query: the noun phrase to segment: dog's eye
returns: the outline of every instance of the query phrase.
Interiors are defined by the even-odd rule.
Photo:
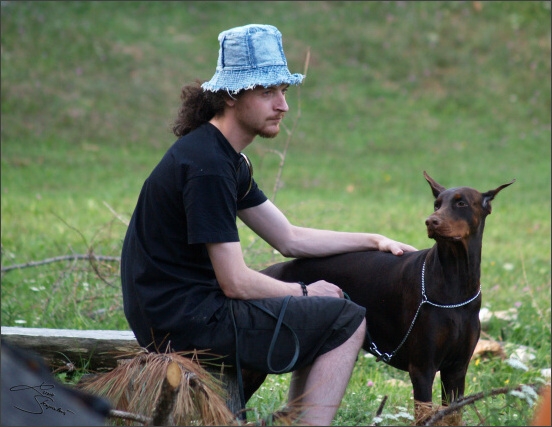
[[[441,204],[441,202],[440,201],[436,201],[434,204],[434,210],[436,211],[440,208]]]
[[[456,205],[459,207],[466,207],[469,205],[464,201],[458,201]]]

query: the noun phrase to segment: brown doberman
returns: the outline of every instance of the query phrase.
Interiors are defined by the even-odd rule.
[[[404,254],[400,256],[378,251],[367,251],[350,253],[321,258],[297,259],[276,264],[261,272],[284,281],[311,283],[322,279],[337,285],[356,303],[366,307],[367,331],[364,349],[395,368],[409,372],[414,392],[416,423],[424,423],[424,408],[431,406],[433,381],[438,370],[441,374],[442,405],[463,397],[468,366],[480,334],[479,312],[481,304],[480,267],[485,219],[491,212],[491,200],[504,188],[512,184],[516,180],[484,193],[468,187],[444,188],[423,171],[435,197],[434,212],[426,219],[427,235],[437,242],[432,248]],[[244,388],[247,400],[261,384],[266,375],[244,371]]]

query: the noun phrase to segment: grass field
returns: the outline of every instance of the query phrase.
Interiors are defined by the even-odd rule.
[[[510,320],[491,320],[484,334],[502,343],[509,357],[522,347],[534,357],[523,361],[526,370],[495,358],[478,360],[470,366],[467,394],[508,386],[549,381],[541,371],[550,368],[550,220],[550,53],[550,2],[374,2],[1,2],[1,215],[2,268],[64,255],[89,253],[116,258],[142,182],[174,140],[169,128],[177,110],[181,85],[213,76],[218,50],[217,34],[224,29],[253,22],[274,24],[282,31],[290,71],[303,72],[309,52],[306,83],[289,93],[288,130],[273,140],[258,140],[246,150],[254,163],[257,182],[294,223],[313,227],[378,232],[421,248],[432,245],[425,232],[424,219],[432,212],[433,196],[421,173],[425,170],[445,187],[469,185],[485,192],[515,178],[517,182],[497,196],[485,230],[482,265],[483,307],[494,312],[514,309],[517,316]],[[2,272],[2,326],[95,329],[129,329],[123,314],[117,262],[103,261],[93,268],[84,261],[64,261]],[[408,424],[413,402],[408,375],[361,355],[335,425],[370,425],[383,395],[389,396],[380,425]],[[533,399],[509,394],[485,399],[465,412],[468,425],[523,425],[530,421]],[[271,376],[249,405],[261,416],[284,403],[288,376]],[[257,269],[282,258],[244,227],[239,228],[247,263]],[[286,153],[281,180],[275,186],[281,158]]]

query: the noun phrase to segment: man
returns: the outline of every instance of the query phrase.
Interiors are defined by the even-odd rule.
[[[345,299],[340,288],[323,280],[309,285],[281,282],[249,268],[244,261],[236,224],[237,217],[274,248],[287,257],[314,257],[367,249],[388,251],[398,255],[415,248],[377,234],[337,232],[294,226],[266,197],[254,181],[249,160],[241,153],[258,136],[269,138],[276,136],[288,107],[285,96],[289,86],[300,84],[305,76],[289,73],[279,30],[267,25],[249,25],[222,32],[219,36],[220,48],[216,71],[212,79],[202,85],[186,85],[182,91],[182,105],[172,131],[179,137],[144,183],[124,241],[121,271],[125,314],[140,344],[158,351],[208,350],[235,366],[270,373],[293,372],[288,403],[304,408],[302,423],[329,426],[342,399],[365,335],[365,309]]]

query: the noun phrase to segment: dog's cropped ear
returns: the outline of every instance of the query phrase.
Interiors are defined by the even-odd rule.
[[[490,203],[499,192],[503,189],[514,183],[517,180],[513,179],[512,181],[506,184],[504,184],[493,190],[487,191],[488,192],[482,194],[482,204],[483,208],[487,210],[490,215],[492,208]]]
[[[426,172],[427,171],[423,171],[424,176],[430,185],[431,186],[434,197],[437,198],[441,192],[445,191],[447,189],[446,188],[439,184],[429,176]]]

